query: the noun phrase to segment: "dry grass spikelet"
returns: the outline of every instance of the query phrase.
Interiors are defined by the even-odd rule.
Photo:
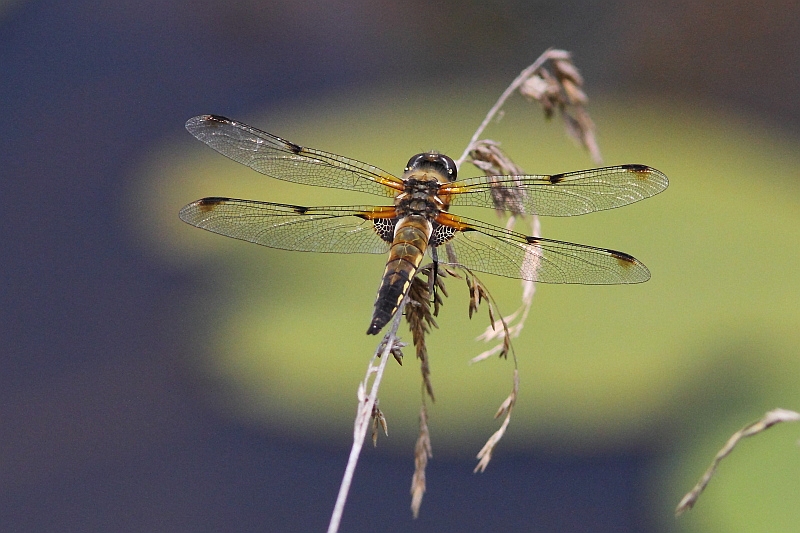
[[[564,121],[568,134],[584,146],[590,154],[593,160],[598,163],[603,160],[596,139],[594,124],[585,108],[588,98],[583,89],[584,80],[574,64],[570,53],[562,50],[551,50],[546,53],[551,69],[547,68],[544,63],[532,72],[521,83],[519,87],[520,94],[540,104],[547,118],[551,118],[557,109]]]
[[[489,140],[479,140],[469,152],[470,162],[486,174],[489,178],[490,183],[496,183],[494,176],[520,176],[524,174],[523,170],[510,159],[500,148],[499,143]],[[524,211],[525,192],[523,188],[499,187],[492,187],[490,193],[496,210],[500,216],[510,213],[514,215],[522,215]]]
[[[371,417],[373,422],[372,433],[372,438],[373,446],[377,446],[378,432],[379,427],[383,430],[384,434],[388,437],[388,427],[386,419],[383,413],[379,408],[376,402],[373,406],[372,414]]]
[[[444,284],[444,279],[447,274],[445,270],[431,264],[421,268],[412,281],[408,295],[408,303],[405,310],[405,315],[411,334],[417,357],[420,361],[421,372],[425,389],[431,400],[436,401],[430,377],[430,371],[426,339],[426,335],[434,328],[438,328],[435,319],[443,302],[442,295],[447,296]]]
[[[474,472],[484,472],[491,459],[492,453],[497,444],[503,436],[510,422],[511,413],[516,402],[519,386],[519,373],[515,367],[513,378],[513,386],[512,391],[500,406],[495,416],[496,419],[505,414],[505,418],[500,428],[490,437],[477,455],[479,462],[475,467]]]
[[[420,411],[419,422],[419,434],[416,443],[414,453],[415,470],[413,475],[410,493],[412,497],[411,508],[414,518],[418,517],[419,512],[421,505],[423,496],[426,490],[426,477],[425,472],[428,460],[432,455],[430,436],[428,428],[426,407],[423,401]]]
[[[696,485],[680,501],[674,513],[679,516],[693,507],[715,473],[718,466],[723,459],[728,456],[742,439],[759,434],[779,423],[800,421],[800,413],[793,411],[779,408],[768,412],[759,420],[750,424],[733,434],[715,456],[711,464]]]

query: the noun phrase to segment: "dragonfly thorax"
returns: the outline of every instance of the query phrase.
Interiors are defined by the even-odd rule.
[[[421,215],[433,218],[444,209],[444,203],[437,195],[440,183],[436,175],[430,172],[416,171],[413,177],[409,177],[404,180],[404,191],[395,198],[395,207],[398,215],[402,216],[411,215]]]

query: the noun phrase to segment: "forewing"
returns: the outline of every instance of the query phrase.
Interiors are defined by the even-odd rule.
[[[476,271],[508,277],[548,283],[596,284],[627,284],[647,281],[651,275],[645,265],[631,256],[622,252],[560,241],[530,237],[482,222],[448,214],[447,218],[458,228],[451,240],[438,247],[437,254],[440,261],[465,266]]]
[[[390,245],[377,234],[374,220],[382,219],[394,213],[394,207],[353,206],[306,207],[228,198],[205,198],[186,205],[178,214],[182,220],[192,225],[212,232],[265,246],[287,250],[336,253],[386,253]]]
[[[378,168],[356,160],[318,150],[303,147],[247,125],[224,117],[213,115],[201,115],[188,120],[185,127],[192,135],[220,153],[261,173],[277,179],[308,185],[354,190],[393,198],[403,187],[402,182],[396,177]]]
[[[661,171],[642,165],[621,165],[616,166],[551,175],[493,176],[483,176],[445,184],[440,187],[439,197],[453,205],[478,206],[548,216],[572,216],[620,207],[656,195],[668,187],[668,178]],[[501,199],[500,203],[506,205],[497,205],[497,199]]]

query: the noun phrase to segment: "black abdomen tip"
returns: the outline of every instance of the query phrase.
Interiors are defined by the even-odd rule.
[[[377,335],[389,321],[392,317],[392,313],[376,313],[372,320],[368,329],[366,333],[370,335]]]

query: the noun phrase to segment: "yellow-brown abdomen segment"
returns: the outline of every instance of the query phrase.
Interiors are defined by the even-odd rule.
[[[411,283],[426,251],[432,230],[431,224],[425,217],[418,215],[409,215],[399,220],[395,227],[395,232],[385,270],[376,300],[372,320],[367,333],[376,334],[389,322],[407,293]]]

